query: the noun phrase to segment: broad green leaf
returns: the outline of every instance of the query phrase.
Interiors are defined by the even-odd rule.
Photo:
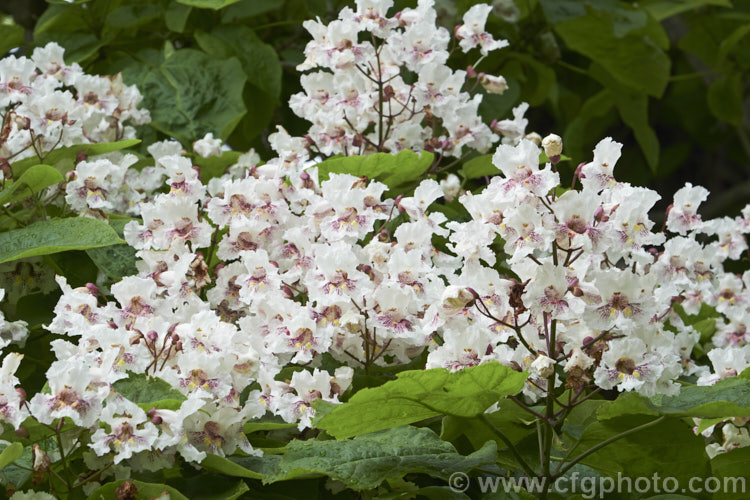
[[[182,33],[184,30],[189,16],[192,10],[192,7],[173,1],[169,5],[164,13],[164,18],[167,28],[172,31]]]
[[[743,111],[742,105],[743,95],[743,80],[740,71],[721,75],[709,86],[707,96],[709,108],[716,118],[734,125],[739,125],[742,119]]]
[[[209,475],[204,473],[193,477],[182,477],[178,480],[172,480],[169,482],[192,500],[235,500],[242,497],[250,489],[243,480],[231,481],[224,476],[220,475]]]
[[[750,23],[738,27],[726,38],[719,44],[718,63],[719,65],[723,64],[734,47],[745,37],[750,33]]]
[[[385,480],[400,478],[409,473],[419,473],[446,480],[454,472],[467,472],[479,466],[494,463],[496,452],[495,441],[486,443],[481,449],[467,456],[460,455],[450,443],[443,441],[430,429],[405,426],[356,437],[351,440],[335,441],[295,440],[290,443],[278,466],[276,475],[264,479],[264,484],[310,474],[325,475],[344,484],[355,491],[375,488]]]
[[[180,3],[194,7],[201,8],[206,8],[216,10],[218,10],[233,4],[240,0],[176,0]]]
[[[748,465],[750,462],[750,448],[744,447],[726,452],[718,455],[711,460],[712,475],[718,479],[721,487],[714,495],[713,499],[720,500],[746,500],[750,483],[750,478],[748,474]]]
[[[283,4],[277,0],[240,0],[240,1],[222,10],[222,23],[231,23],[249,18],[274,10],[281,8]]]
[[[562,20],[554,24],[554,29],[569,48],[586,56],[600,64],[617,79],[625,85],[653,96],[660,97],[667,86],[671,64],[670,60],[663,50],[664,38],[662,34],[646,36],[656,30],[649,22],[648,16],[643,11],[618,9],[616,18],[610,11],[593,8],[584,1],[572,8],[571,13],[555,18]],[[542,4],[545,8],[545,14],[549,11],[549,5],[570,5],[570,1],[557,3],[560,0],[542,0]]]
[[[35,165],[24,172],[11,186],[0,192],[0,205],[14,202],[25,198],[41,191],[45,188],[63,181],[64,179],[61,173],[54,168],[48,165]]]
[[[378,387],[359,391],[346,403],[336,408],[316,425],[339,439],[411,423],[441,414],[470,418],[481,414],[490,406],[506,396],[514,394],[521,390],[527,377],[526,372],[518,372],[494,362],[464,369],[453,373],[441,368],[400,372],[396,379]]]
[[[118,280],[123,277],[137,274],[136,261],[136,250],[128,245],[113,245],[104,247],[85,250],[87,254],[100,270],[113,280]]]
[[[100,220],[81,217],[42,221],[22,228],[0,233],[0,263],[7,262],[27,257],[52,254],[69,250],[81,250],[125,243],[107,223]]]
[[[209,33],[197,31],[195,35],[196,39],[203,50],[215,57],[224,58],[233,56],[239,59],[250,83],[276,100],[280,96],[282,70],[278,55],[273,47],[262,42],[252,29],[246,26],[234,25],[221,25]]]
[[[639,430],[620,439],[584,458],[581,463],[611,477],[620,473],[625,476],[634,477],[645,476],[650,477],[657,473],[675,477],[685,488],[689,479],[696,476],[705,477],[709,475],[710,466],[705,451],[705,443],[703,438],[695,435],[689,425],[677,419],[666,419],[652,426]],[[586,427],[571,457],[572,458],[605,441],[633,428],[653,421],[656,417],[639,415],[604,421],[595,421]],[[577,440],[566,439],[566,448],[573,445]],[[669,464],[668,470],[664,465]]]
[[[153,407],[164,409],[174,409],[179,408],[182,402],[186,400],[186,397],[163,380],[159,378],[151,377],[141,374],[128,373],[128,378],[119,380],[112,384],[113,389],[127,399],[137,404],[143,409],[148,410]]]
[[[193,165],[200,167],[201,177],[202,182],[207,183],[211,178],[219,177],[225,173],[230,166],[236,164],[242,153],[235,151],[224,151],[221,156],[216,156],[205,158],[196,154],[192,156]]]
[[[22,454],[11,463],[7,464],[0,468],[0,483],[7,488],[12,484],[18,486],[24,485],[31,475],[34,461],[31,445],[22,446]],[[57,449],[56,443],[52,441],[40,442],[40,446],[48,446],[48,450]],[[9,446],[20,445],[18,441]],[[10,439],[19,439],[14,434]]]
[[[161,17],[163,8],[155,3],[141,3],[143,4],[124,5],[111,10],[108,14],[105,21],[110,27],[118,29],[135,28],[153,21]]]
[[[4,448],[0,454],[0,470],[4,468],[19,458],[23,454],[24,446],[18,442],[14,442]]]
[[[284,429],[288,429],[297,427],[297,424],[293,423],[277,422],[266,422],[258,421],[260,422],[251,421],[243,424],[243,432],[247,434],[254,432]]]
[[[501,172],[492,162],[493,154],[488,154],[479,156],[468,161],[462,166],[462,172],[465,178],[472,179],[487,176],[499,175]],[[539,160],[540,164],[544,164],[550,161],[549,160],[543,151],[540,155]],[[564,155],[560,155],[560,161],[570,161],[570,158]]]
[[[366,176],[371,179],[375,179],[386,184],[390,189],[405,183],[419,179],[427,170],[433,162],[434,154],[427,152],[423,152],[419,155],[409,150],[404,150],[395,155],[384,153],[378,153],[366,156],[335,157],[316,164],[320,182],[328,180],[331,173],[346,174],[357,176]]]
[[[94,55],[103,44],[87,21],[87,13],[81,4],[73,5],[67,4],[65,5],[53,5],[46,9],[38,20],[34,29],[33,38],[35,45],[43,46],[50,42],[56,42],[65,48],[65,63],[80,62]]]
[[[84,251],[76,250],[71,250],[50,255],[43,256],[43,262],[47,265],[51,267],[55,274],[65,276],[70,286],[75,288],[76,287],[84,286],[88,283],[95,283],[97,276],[97,267]]]
[[[492,162],[493,154],[487,154],[479,156],[468,161],[462,166],[462,171],[465,178],[472,179],[487,176],[498,175],[500,171]]]
[[[16,24],[11,16],[0,16],[0,57],[12,49],[23,45],[24,41],[24,28]]]
[[[208,470],[223,474],[228,476],[252,479],[264,479],[264,475],[246,468],[238,464],[227,458],[212,454],[208,454],[205,459],[201,462],[201,466]]]
[[[605,129],[613,123],[617,123],[616,114],[613,110],[615,106],[610,93],[607,89],[603,90],[587,99],[583,104],[573,120],[568,124],[563,136],[565,148],[568,154],[579,161],[590,158],[591,152],[588,141],[593,137],[601,136]]]
[[[134,484],[137,489],[135,500],[150,500],[161,496],[166,493],[169,500],[189,500],[187,497],[171,486],[164,484],[149,483],[136,480],[127,480],[128,481]],[[126,481],[126,480],[119,480],[107,483],[93,492],[92,494],[87,497],[87,500],[107,500],[116,498],[115,492],[120,485]]]
[[[35,156],[23,159],[11,165],[15,176],[22,175],[25,171],[34,166],[41,163],[47,165],[55,165],[67,160],[71,168],[74,161],[80,153],[88,157],[99,155],[130,148],[140,143],[140,139],[130,139],[115,142],[103,143],[82,144],[66,147],[58,148],[45,154],[44,159],[41,161]]]
[[[144,107],[151,109],[152,127],[164,133],[177,138],[184,144],[189,144],[210,132],[225,140],[247,112],[241,95],[247,78],[238,58],[218,59],[196,49],[179,49],[155,67],[132,63],[122,71],[127,83],[137,85],[144,96]]]
[[[642,3],[643,7],[656,19],[660,21],[687,11],[707,6],[733,7],[729,0],[650,0]]]
[[[623,121],[633,130],[636,139],[652,171],[656,171],[659,159],[660,147],[658,139],[655,132],[649,124],[648,109],[648,97],[643,93],[632,89],[618,81],[599,64],[593,64],[591,68],[591,75],[607,87]]]
[[[599,408],[597,415],[600,420],[605,420],[625,415],[662,415],[678,417],[716,418],[743,417],[750,417],[750,380],[738,377],[721,380],[712,386],[683,386],[678,396],[660,396],[649,399],[636,393],[628,393],[622,394],[615,400],[607,403]]]
[[[531,434],[536,435],[535,417],[511,401],[506,399],[500,402],[498,411],[484,414],[489,422],[504,433],[512,443],[517,443]],[[466,437],[476,449],[481,447],[484,442],[491,440],[497,441],[498,449],[502,449],[506,446],[489,427],[480,418],[464,418],[452,416],[445,416],[442,421],[441,438],[450,441],[455,441],[462,435]]]

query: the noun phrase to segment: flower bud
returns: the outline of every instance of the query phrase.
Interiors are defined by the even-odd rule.
[[[486,91],[493,94],[503,94],[508,87],[506,80],[501,76],[485,75],[487,74],[482,73],[480,77],[480,82]]]
[[[529,140],[533,142],[538,146],[541,146],[542,141],[542,137],[537,133],[536,132],[532,132],[525,135],[523,139]]]
[[[545,153],[552,163],[557,163],[562,152],[563,147],[562,138],[558,135],[554,134],[550,134],[542,140],[542,146]]]

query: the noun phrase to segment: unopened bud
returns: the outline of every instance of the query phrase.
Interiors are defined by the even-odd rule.
[[[582,172],[583,167],[587,164],[583,162],[579,164],[574,173],[574,176],[579,179],[581,179],[585,178],[585,176]]]
[[[539,133],[533,132],[532,132],[525,135],[524,139],[534,142],[537,146],[541,146],[542,142],[542,138]]]
[[[395,91],[391,85],[387,85],[383,90],[383,96],[386,101],[392,99],[396,95]]]
[[[477,77],[478,74],[472,65],[469,65],[466,70],[466,77],[468,78],[472,78]]]
[[[152,341],[154,341],[158,339],[158,334],[156,331],[152,330],[147,333],[147,338]]]
[[[562,138],[558,135],[554,134],[550,134],[542,140],[542,146],[546,155],[550,160],[553,164],[557,163],[562,152],[563,147]]]
[[[482,73],[480,77],[480,82],[484,89],[488,92],[494,94],[503,94],[508,87],[506,80],[501,76],[485,75],[487,74]]]
[[[97,296],[98,295],[100,291],[98,287],[95,284],[91,283],[87,283],[85,286],[93,296]]]

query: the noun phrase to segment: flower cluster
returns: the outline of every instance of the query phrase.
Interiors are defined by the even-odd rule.
[[[482,57],[509,44],[504,40],[496,40],[484,30],[487,17],[492,8],[486,4],[475,5],[464,15],[464,24],[456,27],[453,47],[450,51],[451,32],[438,26],[432,0],[420,0],[416,8],[407,8],[388,18],[393,0],[357,1],[356,10],[344,8],[337,19],[326,25],[318,21],[308,20],[303,24],[313,37],[305,49],[306,60],[298,66],[299,70],[319,69],[300,77],[304,91],[291,97],[290,106],[293,112],[313,123],[306,137],[315,150],[325,155],[344,154],[362,154],[374,151],[398,152],[405,149],[434,151],[445,156],[461,156],[463,149],[486,151],[499,138],[481,119],[477,112],[483,95],[472,93],[477,84],[469,88],[468,82],[474,77],[488,92],[501,93],[507,88],[504,78],[478,73],[473,69],[453,71],[446,63],[457,44],[464,53],[479,47]]]
[[[36,154],[42,155],[57,147],[135,138],[135,130],[129,123],[136,125],[150,122],[149,111],[137,108],[142,98],[136,87],[123,84],[121,74],[114,77],[104,77],[86,74],[78,64],[67,65],[64,61],[64,49],[55,43],[49,43],[45,47],[35,48],[30,58],[10,56],[0,61],[0,112],[3,118],[0,136],[0,156],[5,167],[10,159],[16,160]],[[6,177],[11,171],[4,167],[3,173]]]

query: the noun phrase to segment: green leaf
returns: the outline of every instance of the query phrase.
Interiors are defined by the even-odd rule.
[[[726,38],[719,44],[718,61],[718,66],[724,63],[732,50],[740,41],[750,33],[750,23],[738,27]]]
[[[643,7],[656,19],[660,21],[687,11],[707,6],[733,7],[729,0],[652,0],[642,3]]]
[[[235,151],[223,151],[221,156],[216,156],[205,158],[196,154],[192,156],[193,164],[201,168],[201,179],[203,183],[207,183],[211,178],[219,177],[225,173],[230,166],[236,164],[242,153]]]
[[[208,454],[205,459],[201,462],[201,466],[208,470],[234,477],[239,477],[251,479],[264,479],[264,475],[246,468],[232,461],[227,458],[212,454]]]
[[[146,24],[159,18],[162,14],[162,8],[158,4],[150,3],[142,3],[138,4],[123,5],[112,10],[107,14],[105,22],[108,26],[118,29],[134,28]]]
[[[276,100],[280,96],[282,70],[278,55],[273,47],[262,42],[251,28],[241,25],[234,24],[230,25],[221,25],[209,33],[199,31],[195,33],[196,40],[204,51],[213,56],[223,58],[234,56],[240,60],[250,83]]]
[[[709,475],[709,467],[708,458],[705,453],[705,443],[703,438],[695,435],[689,425],[677,419],[666,419],[656,424],[637,431],[591,454],[579,462],[613,478],[619,473],[625,476],[634,477],[644,476],[649,478],[655,473],[664,474],[665,464],[669,464],[668,475],[677,479],[683,487],[687,487],[689,479],[696,476],[705,477]],[[596,421],[587,426],[571,457],[577,456],[604,441],[638,426],[653,421],[654,417],[639,415],[604,421]],[[567,440],[570,447],[571,440]]]
[[[711,460],[712,475],[717,478],[722,486],[719,491],[715,492],[713,498],[717,500],[743,500],[747,498],[748,476],[748,463],[750,463],[750,448],[744,447],[726,452],[718,455]]]
[[[488,154],[479,156],[468,161],[462,166],[462,172],[465,178],[470,179],[486,176],[490,176],[499,174],[500,170],[492,164],[492,154]]]
[[[52,254],[69,250],[82,250],[93,248],[125,243],[107,223],[100,220],[81,217],[42,221],[22,228],[0,233],[0,263],[7,262],[27,257]]]
[[[707,96],[709,108],[716,118],[734,125],[739,125],[742,119],[742,102],[743,98],[742,79],[742,75],[739,71],[721,75],[709,86]]]
[[[33,38],[35,45],[43,46],[50,42],[56,42],[65,48],[65,61],[69,64],[73,62],[80,62],[96,54],[103,43],[96,35],[96,31],[87,23],[88,14],[82,5],[68,5],[53,5],[46,9],[38,20],[34,29]]]
[[[218,455],[208,454],[201,463],[201,467],[207,470],[220,473],[227,476],[238,477],[243,477],[247,479],[264,479],[266,475],[246,468],[227,458]],[[278,462],[279,457],[270,458],[271,461]]]
[[[625,415],[663,415],[675,417],[687,417],[710,418],[750,417],[750,380],[738,377],[721,380],[712,386],[683,386],[678,396],[660,396],[649,399],[636,393],[626,393],[621,395],[615,400],[606,404],[599,408],[597,415],[600,420],[605,420]]]
[[[465,178],[469,179],[480,178],[478,177],[498,175],[502,172],[492,164],[492,160],[493,154],[488,154],[475,157],[463,164],[462,168],[462,172]],[[540,155],[539,160],[540,164],[544,164],[550,161],[549,160],[543,151]],[[560,155],[560,161],[570,161],[571,158],[564,155]]]
[[[30,157],[19,161],[12,164],[12,170],[16,176],[22,175],[25,171],[38,164],[54,165],[67,161],[71,169],[78,154],[81,153],[89,157],[108,153],[133,147],[141,142],[139,139],[129,139],[115,142],[103,143],[83,144],[66,147],[58,148],[47,153],[41,162],[37,156]]]
[[[125,398],[134,402],[146,410],[155,407],[162,409],[174,409],[179,407],[186,398],[183,394],[173,388],[166,382],[160,378],[150,377],[144,374],[136,374],[128,372],[128,378],[119,380],[112,384],[113,389]]]
[[[137,63],[130,64],[122,71],[127,84],[136,84],[144,96],[144,106],[151,110],[152,127],[179,140],[184,144],[189,144],[209,132],[223,139],[227,138],[246,112],[241,94],[247,78],[238,58],[218,59],[195,49],[178,49],[157,67],[147,66]]]
[[[514,394],[521,390],[527,377],[526,372],[518,372],[494,362],[464,369],[453,373],[441,368],[400,372],[396,379],[378,387],[359,391],[346,403],[338,407],[316,425],[339,439],[415,422],[441,414],[469,418],[480,414],[503,397]]]
[[[297,427],[297,424],[293,423],[277,422],[250,421],[243,425],[243,432],[247,434],[254,432],[284,429],[288,429]]]
[[[274,10],[281,8],[284,4],[276,0],[241,0],[221,12],[222,16],[222,23],[231,23],[250,18]]]
[[[171,2],[164,13],[164,17],[165,23],[168,29],[175,32],[182,33],[184,30],[189,16],[192,10],[192,7],[176,2]]]
[[[0,205],[14,202],[25,198],[41,191],[45,188],[63,181],[64,179],[61,173],[54,168],[48,165],[35,165],[24,172],[11,186],[0,192]]]
[[[194,7],[203,8],[207,8],[215,10],[218,10],[235,3],[240,0],[176,0],[180,3]]]
[[[24,447],[20,442],[14,442],[4,448],[0,454],[0,470],[4,468],[19,458],[20,458],[23,453]]]
[[[648,97],[643,93],[632,89],[618,81],[601,66],[597,64],[593,64],[590,71],[593,77],[607,87],[623,121],[632,129],[636,139],[643,152],[648,164],[652,171],[656,171],[659,162],[660,146],[655,132],[649,124],[648,109]]]
[[[12,49],[23,45],[24,41],[24,28],[16,24],[11,16],[0,16],[0,57]]]
[[[169,500],[190,500],[176,489],[168,485],[164,484],[149,483],[136,480],[118,480],[116,481],[107,483],[93,492],[92,494],[87,497],[87,500],[104,500],[113,499],[117,497],[115,493],[116,489],[123,483],[128,481],[134,484],[137,489],[135,500],[150,500],[161,496],[166,492],[169,496]]]
[[[554,25],[554,29],[569,48],[586,56],[600,64],[619,81],[632,88],[657,97],[662,95],[668,83],[671,64],[670,60],[663,50],[663,37],[659,35],[647,36],[654,28],[650,28],[648,16],[641,11],[617,10],[617,17],[607,10],[598,10],[580,2],[569,15],[555,17],[562,20]],[[541,0],[549,19],[550,5],[558,5],[559,0]],[[585,15],[579,10],[585,7]],[[571,2],[559,2],[566,5]]]
[[[118,280],[126,276],[131,276],[137,274],[136,261],[136,250],[128,245],[113,245],[104,247],[85,250],[87,254],[100,270],[113,280]]]
[[[200,474],[194,477],[188,478],[180,478],[180,480],[170,482],[192,500],[235,500],[243,496],[249,489],[246,483],[241,480],[235,482],[229,481],[225,476]]]
[[[424,151],[419,155],[409,150],[404,150],[395,155],[387,153],[378,153],[366,156],[335,157],[316,164],[320,182],[327,181],[332,173],[347,174],[358,176],[366,176],[371,179],[375,179],[385,184],[390,188],[394,188],[405,183],[418,180],[433,162],[434,154]]]
[[[420,473],[445,480],[454,472],[467,472],[479,466],[494,463],[496,452],[495,442],[488,442],[479,450],[467,456],[460,455],[451,444],[443,441],[430,429],[405,426],[356,437],[351,440],[337,441],[295,440],[290,443],[278,466],[276,475],[264,479],[264,484],[310,474],[320,474],[342,482],[348,487],[357,491],[375,488],[385,480],[400,478],[409,473]]]

